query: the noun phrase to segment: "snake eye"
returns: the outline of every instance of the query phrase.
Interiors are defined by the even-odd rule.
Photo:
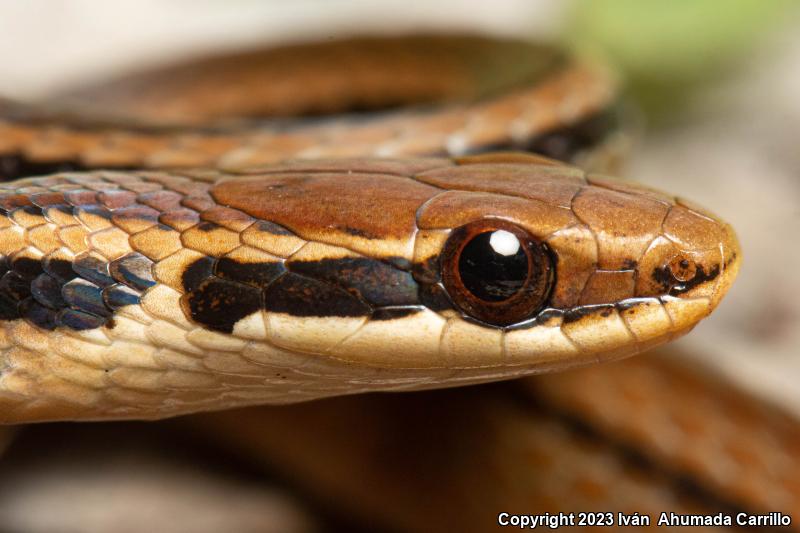
[[[442,279],[448,294],[454,303],[465,313],[480,321],[499,326],[514,324],[528,319],[543,306],[549,294],[553,278],[553,270],[550,256],[544,244],[540,243],[523,229],[515,225],[501,220],[489,219],[470,223],[454,230],[446,242],[442,255]]]

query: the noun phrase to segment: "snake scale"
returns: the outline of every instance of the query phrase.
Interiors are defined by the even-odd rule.
[[[477,37],[364,38],[284,47],[174,66],[75,91],[40,105],[0,101],[0,230],[0,420],[9,423],[52,420],[152,418],[265,403],[285,403],[371,391],[408,391],[500,380],[614,360],[651,348],[684,334],[715,308],[736,277],[742,255],[731,227],[689,200],[590,171],[615,166],[622,142],[618,83],[606,68],[545,46]],[[437,400],[471,393],[435,393]]]

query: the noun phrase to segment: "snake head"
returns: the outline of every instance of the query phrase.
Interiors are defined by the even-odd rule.
[[[741,255],[733,229],[713,214],[689,202],[643,186],[546,161],[505,160],[502,155],[465,159],[460,166],[421,174],[415,179],[448,190],[430,201],[419,211],[415,275],[430,298],[430,304],[449,320],[442,343],[453,364],[486,365],[488,353],[493,355],[495,365],[506,364],[524,374],[628,356],[682,335],[714,309],[735,279]]]
[[[741,255],[731,228],[699,207],[656,191],[531,156],[499,155],[458,159],[348,160],[302,161],[232,174],[107,173],[65,174],[7,183],[0,187],[2,275],[0,281],[0,323],[5,344],[0,349],[0,422],[73,418],[148,418],[255,403],[283,403],[364,391],[419,389],[509,378],[630,355],[687,332],[717,305],[735,278]]]

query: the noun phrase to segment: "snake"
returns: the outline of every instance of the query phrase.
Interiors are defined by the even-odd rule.
[[[638,522],[621,523],[617,514],[648,516],[654,529],[681,531],[739,531],[736,517],[790,517],[790,524],[763,521],[749,526],[758,531],[795,531],[800,492],[796,483],[799,467],[795,459],[800,433],[796,419],[729,383],[708,368],[690,365],[671,349],[658,348],[649,354],[617,362],[488,385],[414,393],[335,397],[325,401],[207,413],[187,419],[179,428],[196,438],[218,443],[228,453],[248,458],[255,468],[286,475],[296,488],[361,523],[402,531],[490,531],[498,528],[501,513],[537,519],[542,530],[556,517],[573,513],[573,524],[560,520],[558,529],[569,531],[624,529],[642,531],[651,529]],[[677,522],[671,515],[717,518],[717,523]],[[579,513],[591,514],[595,522],[579,524]],[[730,516],[729,526],[719,519]],[[664,513],[666,522],[656,525]]]
[[[151,419],[252,405],[282,404],[374,391],[416,391],[511,379],[611,361],[638,353],[686,334],[718,305],[736,277],[742,255],[731,225],[692,201],[601,173],[616,162],[625,132],[619,81],[606,66],[547,45],[474,36],[369,37],[285,46],[173,65],[74,90],[45,102],[0,101],[0,267],[0,422],[9,423],[68,420]]]

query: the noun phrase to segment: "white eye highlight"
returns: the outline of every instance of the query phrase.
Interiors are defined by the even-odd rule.
[[[519,250],[521,245],[519,240],[513,233],[503,230],[496,230],[490,235],[489,243],[493,250],[498,254],[505,256],[514,256]]]

